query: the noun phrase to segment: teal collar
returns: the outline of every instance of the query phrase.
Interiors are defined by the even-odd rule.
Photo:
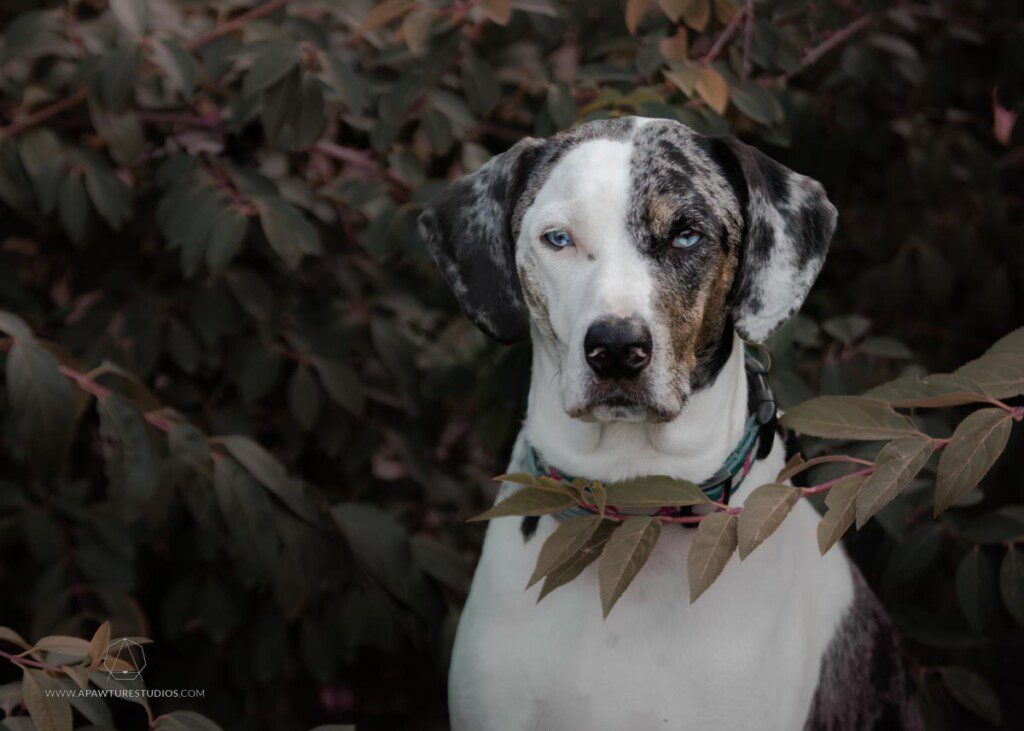
[[[738,444],[727,457],[721,467],[710,477],[698,485],[710,500],[727,504],[731,496],[738,489],[756,461],[767,456],[773,443],[776,423],[776,404],[767,380],[766,368],[748,351],[746,355],[745,363],[748,379],[748,408],[750,413]],[[577,477],[563,472],[545,463],[533,445],[526,444],[526,468],[532,474],[571,483]],[[589,513],[585,507],[575,507],[554,516],[561,521]],[[689,508],[664,507],[656,511],[658,515],[680,515],[688,513]]]

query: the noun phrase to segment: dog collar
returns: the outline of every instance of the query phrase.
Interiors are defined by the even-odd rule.
[[[748,349],[745,354],[745,365],[748,381],[748,408],[750,412],[739,442],[714,474],[698,485],[709,499],[727,504],[731,496],[739,487],[757,460],[767,457],[773,443],[777,419],[776,403],[767,379],[767,369]],[[526,466],[528,471],[536,476],[544,476],[564,482],[572,482],[577,476],[570,475],[544,463],[539,453],[530,443],[526,444]],[[560,521],[594,512],[582,506],[577,506],[553,515]],[[676,516],[690,514],[691,508],[663,507],[656,511],[655,515]]]

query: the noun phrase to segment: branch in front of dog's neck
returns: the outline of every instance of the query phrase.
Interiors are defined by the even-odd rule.
[[[741,507],[710,499],[694,482],[658,476],[608,484],[576,478],[570,481],[526,473],[505,474],[494,479],[523,486],[473,521],[512,516],[556,515],[560,520],[541,546],[528,587],[544,579],[538,600],[581,575],[590,564],[599,561],[597,576],[604,615],[610,611],[654,550],[664,525],[696,525],[687,558],[691,603],[711,586],[738,550],[741,561],[776,531],[800,499],[824,493],[824,512],[817,529],[818,548],[823,555],[855,524],[859,528],[900,495],[933,457],[938,454],[933,508],[935,516],[963,499],[976,487],[1006,447],[1012,422],[1024,422],[1024,406],[1009,404],[1004,400],[1024,395],[1024,327],[1007,335],[982,356],[950,374],[902,378],[857,396],[822,396],[791,408],[781,419],[782,425],[805,436],[846,441],[885,441],[873,460],[837,453],[806,458],[796,454],[777,474],[774,481],[748,492]],[[924,434],[913,417],[919,409],[967,406],[980,406],[960,422],[949,438]],[[784,484],[807,470],[829,464],[849,465],[856,469],[805,488]],[[680,507],[690,507],[704,513],[678,516]]]

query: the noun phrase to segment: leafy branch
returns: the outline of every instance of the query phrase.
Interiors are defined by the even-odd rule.
[[[605,617],[650,557],[664,524],[698,524],[687,562],[692,602],[711,586],[737,550],[742,561],[776,531],[800,498],[825,493],[826,510],[817,530],[818,548],[824,555],[855,522],[858,529],[902,492],[935,454],[939,452],[934,503],[934,516],[957,503],[978,485],[1006,447],[1012,421],[1024,421],[1024,406],[1012,406],[1003,400],[1024,394],[1024,327],[1000,339],[984,355],[949,374],[898,379],[859,396],[823,396],[801,404],[783,415],[782,424],[804,435],[832,439],[887,442],[872,461],[845,455],[823,455],[807,460],[796,454],[771,483],[752,489],[741,508],[710,500],[693,482],[660,476],[607,484],[578,478],[570,482],[524,473],[505,474],[494,479],[522,486],[475,520],[560,513],[575,506],[590,514],[564,520],[543,544],[527,588],[544,579],[539,599],[580,575],[585,567],[599,559],[598,582]],[[949,439],[923,434],[913,417],[898,410],[985,404],[962,420]],[[784,484],[800,472],[828,463],[848,463],[860,469],[806,488]],[[667,508],[693,507],[703,512],[685,516],[636,513]]]
[[[74,396],[74,388],[95,399],[111,490],[120,500],[128,518],[138,518],[152,499],[161,470],[148,431],[149,427],[166,436],[167,450],[211,485],[240,555],[258,554],[250,558],[259,570],[269,570],[289,559],[277,550],[261,550],[269,533],[279,529],[282,542],[297,530],[294,521],[328,539],[342,539],[370,582],[401,601],[410,601],[409,587],[420,587],[425,577],[409,566],[384,566],[364,539],[368,525],[386,534],[400,530],[390,517],[375,508],[348,503],[331,504],[322,492],[289,474],[284,465],[250,437],[236,434],[208,436],[174,410],[159,405],[155,396],[129,373],[109,362],[85,373],[57,347],[36,338],[29,326],[14,314],[0,310],[0,331],[9,337],[0,341],[0,352],[6,351],[6,372],[11,414],[22,433],[23,449],[40,454],[39,461],[51,470],[62,462],[72,440],[84,403]],[[314,355],[307,358],[332,390],[346,388],[331,364]],[[97,379],[113,375],[124,392],[103,384]],[[289,603],[304,601],[302,596],[289,596]],[[446,583],[459,584],[446,576]]]
[[[242,29],[250,22],[267,16],[293,2],[295,0],[269,0],[264,3],[229,20],[219,24],[187,42],[183,47],[188,51],[194,51],[217,39]],[[28,129],[38,125],[57,115],[74,108],[86,101],[89,96],[89,89],[82,88],[69,95],[22,118],[14,121],[0,129],[0,140],[13,137]]]

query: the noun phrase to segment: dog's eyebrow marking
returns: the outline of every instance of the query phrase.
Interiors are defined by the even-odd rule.
[[[523,518],[520,528],[525,543],[529,542],[535,533],[539,522],[539,516],[528,516]]]

